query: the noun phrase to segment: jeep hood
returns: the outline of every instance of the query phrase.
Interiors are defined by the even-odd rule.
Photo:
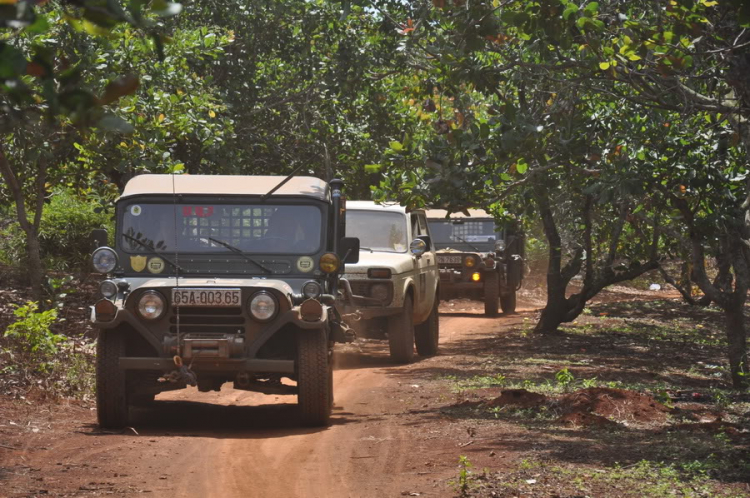
[[[365,250],[361,250],[359,254],[359,262],[356,264],[345,264],[345,274],[366,274],[368,269],[373,268],[389,268],[393,274],[399,274],[414,270],[414,257],[409,253],[372,252]]]

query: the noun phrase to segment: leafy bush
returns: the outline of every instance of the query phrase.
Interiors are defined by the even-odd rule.
[[[72,339],[55,333],[50,329],[57,320],[58,313],[55,308],[42,312],[38,312],[38,303],[29,302],[25,305],[18,305],[14,311],[17,320],[7,327],[0,344],[0,364],[4,365],[0,370],[0,384],[10,388],[21,389],[34,385],[44,388],[45,392],[52,396],[69,395],[86,398],[93,391],[94,381],[94,343],[85,339]]]
[[[64,189],[55,191],[50,200],[43,209],[39,235],[42,257],[47,270],[58,270],[63,271],[80,270],[86,267],[91,250],[90,234],[93,229],[102,228],[112,229],[112,222],[109,215],[98,209],[99,204],[83,200]],[[26,243],[25,234],[16,221],[0,229],[0,261],[7,264],[16,265],[26,259]]]

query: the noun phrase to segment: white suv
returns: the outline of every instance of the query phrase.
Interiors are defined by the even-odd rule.
[[[424,211],[419,210],[407,212],[406,208],[396,205],[379,205],[369,201],[348,201],[346,213],[346,225],[347,235],[360,238],[359,264],[347,264],[342,282],[342,299],[339,303],[346,320],[360,336],[375,338],[388,337],[391,358],[398,363],[408,363],[413,359],[415,342],[418,355],[429,356],[437,353],[439,333],[438,307],[439,275],[435,251]]]

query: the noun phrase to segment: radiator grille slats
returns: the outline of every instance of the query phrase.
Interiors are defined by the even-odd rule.
[[[245,332],[246,318],[240,307],[226,308],[211,308],[183,307],[179,310],[180,333],[184,334],[189,333],[244,334]],[[173,309],[170,318],[170,332],[177,333],[177,320],[176,311],[178,310]]]

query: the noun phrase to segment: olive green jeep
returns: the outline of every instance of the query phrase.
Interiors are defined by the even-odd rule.
[[[270,394],[297,394],[303,425],[327,425],[333,405],[332,343],[350,339],[333,305],[344,260],[356,262],[359,254],[358,239],[345,238],[344,209],[339,179],[329,183],[310,177],[168,175],[140,175],[129,181],[116,204],[116,228],[114,248],[106,247],[106,231],[95,231],[93,238],[98,242],[92,258],[95,270],[109,276],[100,285],[101,298],[91,309],[91,323],[99,330],[96,367],[98,421],[102,427],[122,427],[128,423],[130,406],[150,402],[157,393],[194,385],[202,392],[220,389],[225,382],[233,382],[235,388]],[[283,377],[296,383],[282,383]]]

